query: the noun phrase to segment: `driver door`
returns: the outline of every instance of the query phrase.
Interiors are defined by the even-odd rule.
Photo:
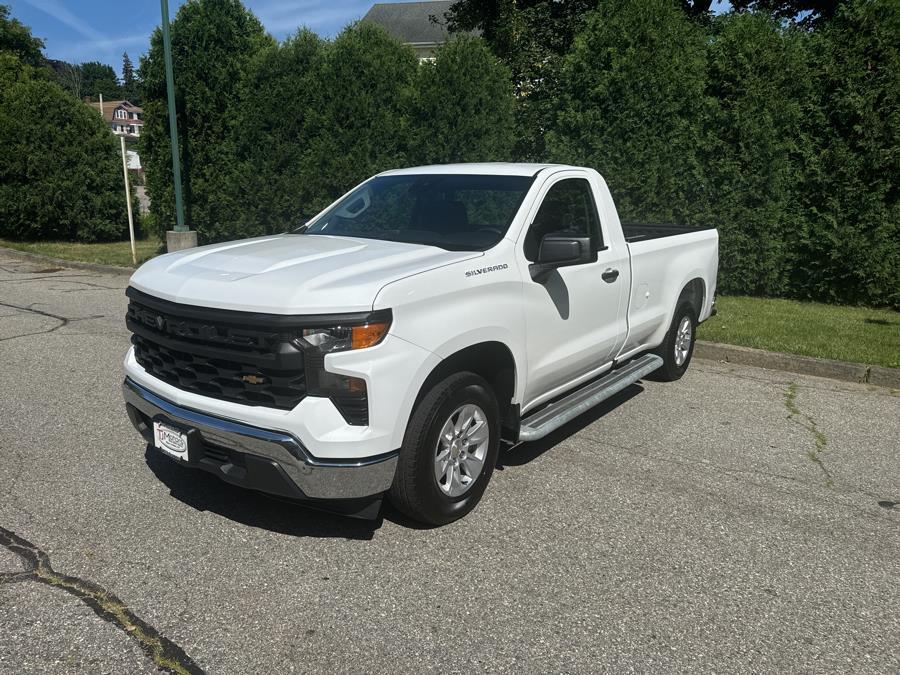
[[[520,251],[525,267],[536,261],[542,238],[548,234],[590,238],[594,255],[591,262],[557,268],[540,282],[524,277],[524,305],[528,370],[523,409],[535,406],[598,374],[610,364],[625,334],[624,309],[627,298],[626,286],[629,280],[627,251],[616,251],[604,239],[592,183],[582,173],[562,172],[547,183],[530,216],[531,222],[523,238]]]

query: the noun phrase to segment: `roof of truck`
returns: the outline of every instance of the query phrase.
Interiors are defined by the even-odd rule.
[[[529,163],[518,163],[488,162],[486,163],[466,163],[433,165],[414,167],[387,171],[380,175],[396,175],[429,173],[440,174],[506,175],[532,176],[542,169],[553,167],[561,167],[565,165]]]

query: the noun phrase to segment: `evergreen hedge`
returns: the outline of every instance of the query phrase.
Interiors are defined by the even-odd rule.
[[[419,66],[415,83],[415,101],[410,113],[414,139],[410,159],[422,164],[458,162],[510,161],[514,159],[515,106],[509,69],[496,58],[482,39],[463,34],[452,38],[440,48],[434,61],[423,63]]]
[[[182,4],[171,26],[172,54],[176,93],[176,105],[186,221],[206,240],[234,238],[234,212],[225,196],[227,182],[234,169],[234,129],[239,107],[238,87],[258,53],[275,43],[255,16],[237,0],[198,0]],[[142,163],[146,170],[147,188],[156,222],[164,229],[172,229],[176,223],[162,37],[158,27],[152,35],[150,50],[141,60],[140,73],[145,122],[140,144]]]
[[[305,30],[277,45],[237,0],[196,0],[181,7],[172,26],[179,116],[189,221],[204,242],[288,230],[367,176],[389,168],[435,162],[524,159],[522,148],[546,147],[543,159],[594,166],[607,178],[623,219],[718,226],[720,233],[719,289],[727,292],[900,306],[900,208],[898,204],[900,105],[900,4],[890,0],[851,0],[812,30],[798,28],[761,13],[734,13],[698,20],[670,0],[606,1],[577,19],[578,32],[569,50],[525,55],[547,65],[553,97],[542,100],[542,114],[522,114],[524,99],[513,94],[522,64],[483,39],[457,35],[440,50],[434,62],[417,64],[413,52],[373,25],[353,24],[330,43]],[[146,115],[144,157],[156,221],[169,228],[174,221],[161,46],[158,31],[142,67]]]
[[[719,288],[722,292],[813,299],[834,302],[900,306],[900,212],[898,182],[900,172],[900,4],[887,0],[853,0],[841,6],[834,18],[812,32],[778,22],[762,13],[727,14],[700,25],[666,0],[627,0],[602,4],[588,15],[561,69],[557,119],[547,138],[552,159],[594,166],[607,178],[623,220],[666,221],[720,228]]]
[[[21,240],[49,239],[88,242],[121,239],[128,230],[119,142],[95,109],[72,97],[56,84],[44,79],[31,79],[25,74],[18,80],[0,78],[0,232],[0,237]]]
[[[703,211],[705,202],[710,198],[700,154],[704,121],[711,104],[704,91],[706,83],[705,35],[675,4],[666,0],[646,0],[639,2],[605,2],[587,17],[583,31],[578,35],[561,71],[557,125],[547,138],[548,158],[559,162],[594,167],[605,176],[622,221],[682,222]]]

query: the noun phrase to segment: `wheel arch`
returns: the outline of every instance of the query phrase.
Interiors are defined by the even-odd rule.
[[[693,309],[697,320],[699,321],[702,315],[706,300],[706,285],[704,280],[699,276],[693,278],[684,284],[673,309],[673,315],[681,303],[685,300],[689,302]]]
[[[460,372],[472,372],[482,377],[492,388],[499,404],[502,426],[517,426],[519,406],[513,402],[516,393],[517,379],[516,362],[511,349],[503,342],[490,340],[474,344],[458,350],[441,360],[426,377],[419,389],[413,405],[413,410],[432,387],[450,375]]]

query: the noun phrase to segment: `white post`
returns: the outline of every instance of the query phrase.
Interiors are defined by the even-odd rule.
[[[126,197],[130,239],[133,263],[137,265],[135,237],[134,232],[132,208],[127,163],[127,159],[124,136],[120,136],[120,140],[123,168],[123,173]]]
[[[104,118],[103,102],[103,98],[102,93],[99,94],[99,98],[100,110],[101,118]]]

